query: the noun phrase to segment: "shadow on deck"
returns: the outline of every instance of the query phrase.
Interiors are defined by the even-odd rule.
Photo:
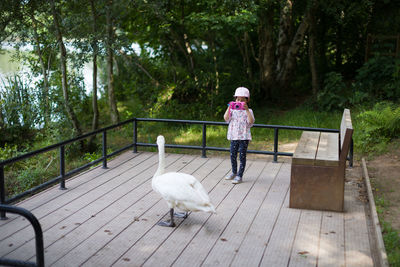
[[[44,234],[45,260],[46,266],[109,266],[113,265],[142,266],[295,266],[374,266],[374,261],[368,228],[369,222],[364,203],[359,198],[358,186],[350,180],[345,184],[345,213],[289,209],[290,160],[281,158],[279,163],[272,163],[270,158],[248,159],[243,183],[236,186],[222,178],[230,171],[230,159],[221,157],[205,158],[192,155],[166,154],[167,171],[180,171],[193,174],[205,187],[217,209],[217,214],[191,213],[187,219],[179,219],[176,228],[159,227],[156,223],[168,215],[167,203],[151,189],[151,179],[157,168],[158,154],[148,152],[136,153],[126,152],[108,163],[109,169],[97,167],[78,175],[66,182],[68,190],[62,191],[55,186],[17,204],[28,209],[40,220]],[[9,220],[0,221],[0,257],[35,261],[34,231],[25,219],[8,213]]]

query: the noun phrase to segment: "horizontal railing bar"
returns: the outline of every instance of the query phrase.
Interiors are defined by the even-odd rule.
[[[134,145],[135,144],[130,144],[126,146],[115,151],[110,153],[110,154],[107,155],[107,158],[109,158],[117,154],[119,154],[119,153],[129,149],[130,147],[131,149]]]
[[[117,128],[123,125],[137,121],[150,122],[182,123],[208,125],[226,126],[229,124],[225,122],[206,121],[188,120],[166,119],[144,118],[132,118],[116,124],[96,130],[74,138],[64,141],[12,158],[0,161],[0,167],[25,159],[29,158],[38,154],[50,151],[66,145],[94,135],[105,133],[109,130]],[[68,172],[62,177],[61,175],[33,188],[4,201],[4,203],[11,203],[37,192],[42,189],[58,182],[62,179],[64,179],[84,170],[104,160],[102,156],[101,158],[95,160]],[[336,129],[318,128],[291,126],[275,125],[258,124],[254,124],[253,127],[258,128],[283,129],[288,130],[317,131],[326,132],[340,132]],[[166,144],[165,148],[177,148],[201,150],[205,151],[209,150],[220,151],[229,151],[229,148],[217,147],[180,145],[170,144]],[[105,156],[107,158],[111,157],[130,148],[138,146],[149,147],[157,147],[157,144],[145,143],[132,143]],[[268,151],[248,150],[247,153],[283,156],[293,156],[293,153]]]
[[[58,176],[59,177],[53,178],[53,179],[41,184],[13,197],[5,201],[6,204],[10,204],[19,200],[25,197],[33,194],[48,186],[58,183],[62,177]],[[84,165],[70,171],[66,173],[64,177],[67,178],[71,176],[84,170],[85,169],[90,167],[99,163],[103,160],[103,158],[99,158]],[[133,144],[130,144],[107,155],[107,159],[119,153],[132,147],[133,147]]]
[[[206,146],[204,149],[202,146],[187,146],[183,145],[165,144],[166,149],[167,148],[175,148],[192,149],[201,150],[203,149],[217,151],[228,151],[229,153],[230,149],[229,148],[215,147],[210,147]],[[276,154],[273,151],[267,151],[251,150],[247,150],[247,153],[272,155]],[[146,147],[157,147],[157,144],[147,143],[138,143],[135,145],[139,146]],[[279,156],[293,156],[293,153],[287,152],[278,152],[276,153]]]
[[[38,154],[50,151],[59,147],[84,139],[88,137],[102,133],[103,131],[107,131],[121,126],[134,121],[161,122],[185,123],[194,124],[219,125],[223,125],[227,126],[229,124],[225,122],[202,121],[192,120],[161,119],[149,118],[132,118],[134,119],[129,119],[122,122],[87,133],[80,136],[45,147],[22,155],[1,161],[0,162],[0,166],[7,165],[21,160],[26,159]],[[315,131],[330,132],[339,132],[339,129],[317,128],[306,127],[290,126],[275,125],[259,124],[254,124],[253,127],[259,128],[263,128],[297,130]]]
[[[41,190],[42,189],[52,185],[58,183],[62,177],[58,176],[54,178],[41,184],[19,194],[14,196],[11,198],[5,201],[6,204],[10,204],[19,200],[27,196],[29,196]],[[75,174],[100,162],[104,159],[100,158],[86,164],[70,171],[65,174],[63,178],[67,178]]]
[[[260,124],[254,124],[253,127],[260,128],[275,128],[279,129],[298,130],[314,131],[329,132],[339,132],[339,129],[319,128],[306,127],[294,126],[274,125]],[[226,122],[219,122],[207,121],[185,120],[167,119],[145,118],[136,118],[137,121],[159,122],[166,122],[185,123],[196,124],[217,125],[223,125],[227,126],[229,124]]]
[[[11,204],[23,198],[31,195],[49,186],[50,186],[59,182],[61,178],[61,176],[58,176],[41,184],[25,191],[6,200],[5,199],[5,204]]]
[[[25,159],[29,158],[35,155],[53,150],[61,146],[64,146],[71,143],[84,139],[93,135],[96,135],[108,130],[116,128],[123,125],[134,121],[134,119],[130,119],[123,122],[113,125],[91,132],[85,134],[77,137],[48,146],[19,156],[8,159],[1,161],[0,162],[0,166],[8,165],[9,164]]]

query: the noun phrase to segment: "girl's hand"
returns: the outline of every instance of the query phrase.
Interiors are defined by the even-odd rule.
[[[224,119],[225,121],[229,121],[230,117],[230,107],[229,105],[224,115]]]
[[[249,110],[248,106],[246,102],[242,102],[244,103],[243,106],[247,112]]]

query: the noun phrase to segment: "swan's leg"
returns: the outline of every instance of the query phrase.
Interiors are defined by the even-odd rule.
[[[174,213],[174,209],[172,207],[170,210],[170,219],[171,217],[170,221],[160,221],[158,224],[158,225],[163,226],[171,227],[175,227],[175,224],[173,218]]]
[[[188,217],[188,212],[175,212],[174,215],[175,217],[180,218],[184,218],[184,219]]]

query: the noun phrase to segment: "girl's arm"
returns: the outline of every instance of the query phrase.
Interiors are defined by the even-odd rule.
[[[244,106],[246,111],[247,116],[247,120],[250,125],[252,125],[254,122],[255,121],[253,113],[250,111],[247,105],[247,104],[246,102]]]
[[[229,105],[224,115],[224,119],[227,123],[230,119],[230,107]]]

